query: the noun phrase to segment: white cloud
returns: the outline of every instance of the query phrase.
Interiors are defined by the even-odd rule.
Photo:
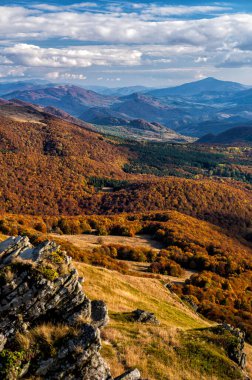
[[[163,20],[149,20],[144,18],[144,10],[141,14],[133,13],[108,13],[70,12],[66,11],[62,12],[55,11],[50,13],[36,12],[19,7],[0,7],[0,36],[17,41],[18,39],[22,41],[29,39],[65,38],[82,41],[90,41],[104,43],[164,44],[202,46],[220,48],[225,43],[232,44],[247,45],[252,44],[252,15],[248,14],[238,14],[220,15],[213,18],[206,18],[190,20]],[[191,8],[185,7],[181,10],[188,13]],[[163,7],[155,9],[162,12]]]
[[[213,3],[207,6],[162,6],[133,3],[127,3],[124,9],[121,3],[114,2],[100,8],[92,1],[59,6],[47,4],[30,5],[26,8],[19,6],[0,6],[0,64],[7,67],[0,73],[7,73],[8,67],[13,66],[13,70],[20,70],[20,75],[27,67],[32,68],[32,72],[41,72],[44,76],[53,75],[67,79],[67,75],[83,75],[80,70],[86,68],[85,72],[94,66],[99,68],[103,67],[108,70],[107,66],[115,69],[122,65],[124,73],[127,66],[148,71],[151,65],[155,64],[154,72],[158,72],[160,67],[170,72],[189,69],[197,73],[201,66],[206,68],[207,72],[215,67],[252,67],[252,14],[247,13],[239,14],[232,12],[228,15],[229,7],[224,3]],[[61,47],[40,47],[58,43]]]
[[[46,77],[49,79],[55,80],[59,79],[70,80],[85,80],[88,78],[82,74],[67,73],[55,72],[50,72],[48,73],[47,73]]]
[[[89,67],[93,65],[101,66],[114,65],[125,65],[129,66],[134,65],[140,65],[142,53],[139,50],[127,48],[89,46],[81,47],[71,47],[59,49],[53,48],[41,48],[38,46],[27,44],[16,44],[15,46],[2,49],[2,54],[16,65],[20,65],[30,67],[76,67]]]
[[[17,77],[23,77],[25,76],[26,68],[20,67],[1,66],[0,66],[0,78]]]
[[[79,2],[81,3],[76,3],[63,6],[59,6],[47,4],[43,3],[44,4],[39,4],[31,5],[31,8],[48,11],[50,12],[58,11],[77,10],[81,10],[87,8],[96,8],[97,6],[97,4],[93,2]]]
[[[184,5],[176,6],[163,6],[151,5],[151,6],[147,8],[143,13],[148,14],[154,16],[177,16],[175,17],[181,16],[199,14],[206,14],[227,11],[231,10],[233,8],[228,7],[218,6],[182,6]]]
[[[252,51],[242,51],[238,49],[234,49],[231,53],[230,51],[219,64],[218,66],[220,67],[233,68],[237,67],[248,66],[246,67],[252,66]]]
[[[204,56],[204,57],[199,56],[201,57],[197,57],[194,61],[196,63],[202,63],[203,62],[204,63],[208,61],[208,57]]]

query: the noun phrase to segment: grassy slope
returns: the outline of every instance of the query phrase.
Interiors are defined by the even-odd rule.
[[[232,362],[228,359],[216,336],[209,332],[211,325],[208,321],[202,319],[181,303],[177,297],[169,293],[159,280],[125,275],[105,269],[94,267],[85,264],[75,263],[79,273],[85,277],[85,284],[84,288],[88,296],[93,299],[99,298],[105,300],[108,306],[110,314],[110,324],[103,330],[102,335],[104,340],[102,349],[103,355],[110,364],[114,375],[119,375],[125,368],[137,366],[144,376],[151,380],[177,380],[232,379],[239,380],[239,372]],[[127,320],[127,313],[137,308],[141,308],[155,313],[161,324],[158,326],[138,324]],[[247,365],[251,367],[251,357]]]

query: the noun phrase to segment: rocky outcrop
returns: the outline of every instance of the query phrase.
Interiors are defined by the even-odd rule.
[[[96,380],[105,379],[107,380],[112,379],[109,369],[98,352],[101,345],[99,331],[91,326],[86,324],[81,327],[77,337],[71,337],[59,350],[54,357],[52,357],[46,360],[42,360],[38,362],[38,368],[35,375],[48,379],[88,379]]]
[[[235,338],[230,345],[228,349],[228,353],[229,357],[243,369],[245,368],[246,364],[246,353],[244,352],[245,340],[245,332],[226,323],[223,323],[223,324],[219,326],[221,330],[227,331],[232,334]]]
[[[84,293],[81,286],[77,272],[71,265],[71,260],[64,252],[60,251],[58,247],[55,243],[47,241],[36,247],[31,246],[28,237],[19,237],[17,238],[11,238],[0,244],[0,276],[1,280],[0,295],[0,331],[5,337],[10,338],[18,331],[27,329],[41,320],[59,320],[66,323],[73,323],[76,319],[81,317],[85,318],[90,317],[91,303]]]
[[[159,322],[155,316],[154,313],[148,312],[150,311],[146,311],[139,309],[137,309],[132,312],[132,319],[137,322],[155,324],[159,324]]]
[[[0,244],[0,378],[11,380],[31,378],[36,378],[50,380],[62,379],[67,380],[113,380],[110,371],[99,352],[101,345],[100,333],[99,328],[105,325],[108,321],[108,312],[104,301],[90,301],[83,291],[78,273],[71,264],[71,259],[54,242],[46,241],[34,248],[27,237],[11,237]],[[40,339],[37,332],[32,335],[32,331],[42,327],[43,335],[48,328],[51,335],[49,344],[45,346],[46,338]],[[58,326],[59,330],[66,331],[57,338],[52,330]]]

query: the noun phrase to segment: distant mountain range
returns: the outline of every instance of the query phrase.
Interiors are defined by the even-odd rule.
[[[252,89],[239,83],[218,80],[213,78],[208,78],[176,87],[151,90],[141,86],[126,87],[114,89],[108,89],[101,87],[96,87],[97,91],[71,85],[60,85],[41,83],[18,83],[0,84],[0,92],[2,98],[9,100],[13,98],[45,107],[54,107],[84,121],[107,127],[125,126],[130,127],[132,120],[140,119],[147,123],[157,123],[170,130],[174,131],[180,135],[187,135],[195,138],[204,136],[209,133],[214,134],[219,134],[230,128],[252,123]],[[2,94],[5,89],[6,93]]]
[[[40,88],[47,87],[51,84],[46,81],[41,80],[37,80],[35,81],[28,81],[8,82],[0,82],[0,96],[5,95],[11,92],[18,91],[22,91],[39,89]]]
[[[155,122],[151,123],[141,119],[134,119],[130,120],[124,119],[115,119],[115,128],[111,125],[101,126],[88,123],[78,118],[74,117],[62,110],[52,106],[45,106],[47,107],[40,106],[17,99],[8,100],[0,98],[0,113],[6,117],[8,117],[15,121],[21,122],[44,123],[45,120],[54,116],[62,120],[92,131],[100,132],[130,139],[139,140],[158,141],[177,142],[182,143],[195,141],[194,139],[179,134]]]

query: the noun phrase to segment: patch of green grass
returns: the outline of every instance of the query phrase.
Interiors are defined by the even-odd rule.
[[[218,339],[210,329],[204,329],[202,330],[192,331],[184,333],[181,341],[182,345],[178,350],[178,354],[185,360],[189,362],[191,366],[198,369],[202,375],[207,374],[225,380],[238,380],[243,378],[240,370],[227,356],[225,347],[229,345],[231,340],[229,336],[222,336]]]

